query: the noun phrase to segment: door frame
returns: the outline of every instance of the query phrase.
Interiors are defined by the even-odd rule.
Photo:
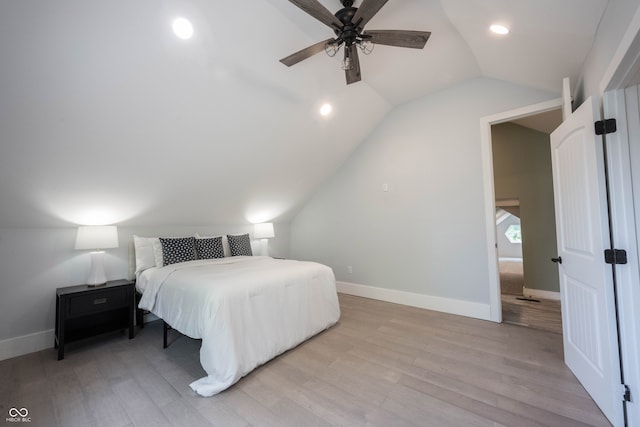
[[[605,136],[606,158],[607,162],[610,203],[611,236],[614,247],[627,250],[628,261],[626,265],[614,266],[618,304],[620,357],[624,383],[631,389],[631,402],[626,403],[626,420],[629,425],[640,425],[640,314],[637,309],[640,305],[640,263],[639,259],[640,243],[640,224],[635,223],[634,206],[640,202],[633,198],[632,173],[639,174],[640,170],[632,170],[630,148],[630,140],[640,140],[640,110],[636,107],[632,112],[634,123],[628,123],[628,106],[625,95],[625,88],[640,84],[640,23],[640,8],[639,8],[615,52],[600,84],[601,105],[605,118],[616,118],[619,131]]]
[[[497,234],[495,220],[495,193],[494,186],[492,140],[491,129],[492,125],[503,123],[529,116],[554,110],[562,109],[563,104],[563,97],[551,100],[480,118],[481,144],[481,149],[483,168],[483,177],[485,208],[485,222],[489,275],[489,287],[490,321],[502,323],[502,309],[500,291],[499,270],[497,250]]]

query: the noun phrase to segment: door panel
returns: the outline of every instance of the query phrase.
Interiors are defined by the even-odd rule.
[[[594,135],[594,119],[597,115],[592,102],[589,98],[551,134],[551,147],[558,246],[558,254],[562,259],[562,264],[558,264],[561,295],[565,362],[611,422],[617,425],[623,420],[622,401],[619,391],[620,381],[619,359],[612,274],[611,267],[604,263],[604,249],[609,247],[609,231],[601,137]]]

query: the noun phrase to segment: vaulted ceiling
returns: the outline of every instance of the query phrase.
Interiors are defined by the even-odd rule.
[[[433,32],[424,50],[377,46],[370,56],[361,56],[362,82],[347,86],[337,58],[328,58],[323,52],[288,69],[277,60],[333,35],[330,29],[285,0],[222,1],[218,0],[114,0],[109,2],[94,0],[3,0],[0,7],[0,227],[58,226],[72,223],[185,224],[195,225],[288,220],[313,192],[379,124],[394,106],[447,88],[474,77],[483,76],[559,93],[562,76],[576,79],[592,42],[607,0],[390,0],[367,25],[367,29],[408,29]],[[170,24],[177,15],[189,18],[195,27],[195,36],[187,41],[176,38]],[[490,33],[487,27],[495,21],[509,26],[512,33],[501,38]],[[324,102],[333,104],[333,114],[322,118],[317,111]],[[320,0],[332,13],[341,7],[339,0]]]

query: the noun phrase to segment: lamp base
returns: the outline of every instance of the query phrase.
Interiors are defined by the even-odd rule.
[[[87,282],[89,287],[103,286],[107,283],[106,275],[104,269],[104,251],[96,251],[90,253],[91,259],[91,265],[89,275]]]
[[[261,254],[264,256],[269,256],[268,251],[268,239],[264,238],[262,239],[261,240]]]
[[[106,283],[96,284],[87,284],[87,287],[92,288],[98,287],[102,287],[106,286],[107,283],[105,282]]]

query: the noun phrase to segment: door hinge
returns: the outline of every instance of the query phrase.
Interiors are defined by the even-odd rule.
[[[596,135],[610,134],[616,132],[617,128],[617,124],[616,119],[607,119],[603,120],[594,122],[595,127],[595,131]]]
[[[627,255],[626,250],[614,249],[606,249],[604,252],[605,263],[610,264],[627,264]]]
[[[623,401],[626,402],[631,402],[631,395],[630,388],[625,384],[621,384],[622,398]]]

